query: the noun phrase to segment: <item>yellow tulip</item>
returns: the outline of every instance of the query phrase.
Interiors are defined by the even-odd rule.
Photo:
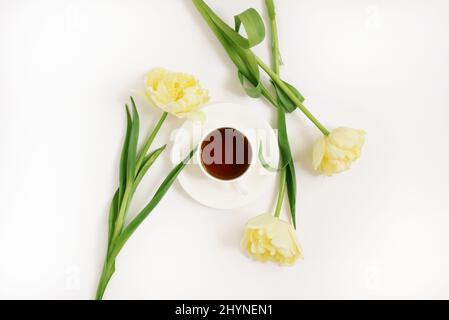
[[[313,165],[314,169],[329,176],[336,173],[339,173],[348,169],[353,161],[360,157],[365,138],[365,131],[342,127],[341,127],[334,130],[327,136],[322,137],[314,144],[313,151]]]
[[[292,226],[287,222],[279,219],[270,214],[262,214],[251,219],[247,222],[243,238],[241,242],[242,249],[246,251],[248,255],[254,259],[261,261],[271,261],[283,265],[293,265],[297,259],[301,257],[301,249],[297,240],[295,232]]]
[[[177,72],[173,72],[160,68],[156,68],[147,73],[144,80],[145,84],[145,97],[148,101],[164,111],[174,115],[180,118],[203,119],[204,115],[200,109],[203,105],[209,101],[208,92],[200,86],[199,82],[192,76],[188,74]]]

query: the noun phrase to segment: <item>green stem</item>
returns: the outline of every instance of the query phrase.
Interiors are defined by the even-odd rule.
[[[276,84],[279,87],[284,91],[287,95],[297,106],[315,125],[324,135],[329,135],[329,131],[322,125],[300,101],[293,92],[289,89],[278,75],[262,61],[259,57],[255,56],[256,60],[259,65],[268,75]]]
[[[131,182],[126,185],[125,190],[123,197],[123,199],[121,203],[115,224],[114,231],[113,235],[111,239],[112,243],[116,237],[120,234],[123,228],[124,220],[129,207],[129,205],[132,195],[133,186],[133,182]]]
[[[105,292],[107,286],[115,270],[114,271],[115,258],[112,262],[112,260],[106,260],[104,264],[103,269],[100,280],[98,284],[98,285],[95,298],[96,300],[100,300],[102,299]]]
[[[272,58],[272,62],[273,70],[278,76],[280,73],[280,67],[281,61],[279,48],[279,44],[277,28],[276,17],[274,2],[273,0],[266,0],[266,4],[270,20],[271,38]]]
[[[277,199],[276,207],[274,215],[277,218],[279,218],[281,210],[285,192],[286,182],[286,170],[287,169],[283,168],[280,173],[280,187]]]
[[[272,59],[273,71],[276,75],[280,75],[280,65],[279,46],[277,28],[275,13],[274,0],[266,0],[266,4],[268,12],[270,19],[271,43],[272,51]],[[281,211],[285,193],[286,185],[286,168],[283,168],[280,173],[279,182],[279,189],[274,216],[277,218],[279,218]],[[276,101],[273,97],[269,96],[274,100],[272,101]]]
[[[268,90],[262,85],[261,88],[262,95],[275,107],[277,108],[278,106],[277,102],[275,98],[272,94],[270,94]]]

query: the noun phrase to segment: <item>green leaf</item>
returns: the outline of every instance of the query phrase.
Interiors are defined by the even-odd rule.
[[[109,227],[108,238],[108,247],[110,245],[114,231],[114,227],[118,212],[119,208],[118,204],[119,196],[119,189],[117,189],[115,193],[111,202],[109,213],[108,222]]]
[[[153,197],[145,207],[141,211],[129,224],[116,239],[113,244],[113,247],[109,256],[109,259],[114,259],[118,254],[123,247],[126,242],[140,225],[152,211],[162,199],[163,197],[172,185],[181,171],[182,171],[188,162],[196,151],[196,148],[190,152],[189,155],[174,168],[172,170],[164,180],[160,186],[157,190]]]
[[[106,287],[115,271],[115,260],[109,260],[111,261],[106,260],[104,264],[100,280],[98,284],[95,300],[101,300],[103,297]]]
[[[283,108],[277,107],[278,123],[278,142],[280,150],[282,162],[282,166],[286,166],[286,175],[287,193],[289,202],[290,210],[293,225],[296,229],[296,175],[293,161],[289,144],[285,118],[285,113]]]
[[[147,153],[158,133],[162,125],[166,119],[168,115],[168,112],[164,112],[161,116],[160,118],[151,132],[140,151],[139,151],[136,162],[136,170],[137,170],[136,175],[137,177],[138,172],[140,169],[142,163],[147,155]]]
[[[153,151],[145,157],[141,165],[138,169],[138,174],[135,179],[133,185],[133,189],[132,194],[134,193],[140,182],[143,178],[149,169],[166,148],[166,145],[165,145]],[[120,189],[117,189],[112,200],[109,212],[109,217],[108,222],[109,226],[108,239],[108,252],[109,248],[114,232],[115,224],[117,217],[119,209],[118,199],[120,193]]]
[[[297,106],[287,95],[273,80],[272,83],[276,91],[277,97],[278,97],[278,101],[284,109],[286,112],[290,113],[296,110]],[[288,83],[284,81],[282,81],[293,93],[299,100],[301,103],[304,101],[304,97],[301,94],[295,87]]]
[[[211,10],[206,4],[202,4],[198,1],[193,1],[201,15],[202,15],[204,19],[216,36],[226,51],[233,62],[239,70],[245,69],[246,67],[244,62],[237,51],[236,52],[235,47],[222,32],[218,26],[214,22],[210,17]]]
[[[296,180],[296,176],[294,164],[293,162],[290,162],[287,167],[286,170],[286,177],[287,191],[292,221],[294,227],[296,230],[296,197],[297,189]]]
[[[139,135],[139,128],[140,124],[139,119],[139,115],[136,106],[132,97],[131,96],[133,120],[129,140],[128,152],[127,165],[127,183],[132,183],[135,177],[136,169],[136,161],[137,147]]]
[[[127,208],[135,190],[142,179],[154,162],[164,150],[166,145],[155,150],[146,156],[144,154],[151,144],[159,129],[166,117],[166,114],[163,115],[145,144],[143,151],[141,152],[142,156],[141,162],[137,165],[136,155],[139,131],[139,116],[133,98],[131,97],[133,117],[132,117],[126,104],[127,122],[127,127],[125,139],[121,153],[120,168],[119,187],[114,194],[109,211],[108,224],[108,243],[107,254],[102,274],[97,289],[96,299],[102,298],[107,285],[115,270],[114,244],[121,234],[125,217],[127,212]]]
[[[141,168],[139,168],[138,173],[136,177],[134,182],[133,189],[135,190],[146,173],[159,156],[160,156],[165,149],[167,145],[163,145],[163,146],[149,153],[144,159],[142,163]]]
[[[134,181],[133,188],[133,193],[146,173],[155,161],[165,149],[167,145],[165,145],[153,151],[145,157],[141,165],[138,169],[138,173]],[[118,200],[120,192],[119,193],[120,189],[117,189],[112,200],[109,212],[109,239],[108,243],[111,242],[115,224],[119,208]]]
[[[119,176],[119,193],[118,205],[119,207],[122,201],[127,179],[127,167],[128,151],[130,136],[131,135],[132,121],[128,106],[126,105],[127,126],[126,133],[121,153],[120,161]]]
[[[257,85],[255,86],[252,85],[250,80],[242,73],[238,70],[238,77],[241,84],[247,95],[253,98],[257,98],[261,96],[262,94],[262,85],[260,81],[259,81]],[[250,82],[250,86],[245,85],[246,82]]]
[[[227,38],[238,46],[244,49],[249,49],[263,41],[265,34],[265,27],[262,19],[259,13],[253,8],[248,9],[234,17],[235,24],[235,28],[233,29],[214,13],[208,5],[202,0],[193,0],[194,5],[201,11],[206,14],[209,18],[216,26]],[[247,39],[238,33],[241,25],[243,25],[247,34]]]
[[[288,165],[288,163],[285,163],[283,166],[282,163],[282,159],[280,166],[277,168],[273,168],[265,159],[263,155],[262,144],[260,144],[258,155],[259,160],[263,167],[268,171],[272,172],[276,172],[280,171]]]
[[[243,12],[238,15],[234,17],[235,22],[236,40],[235,42],[242,48],[248,49],[260,43],[264,40],[265,36],[265,27],[262,19],[259,13],[253,8],[249,8]],[[241,25],[243,25],[247,34],[248,38],[246,39],[238,34]]]
[[[249,48],[262,41],[265,35],[265,28],[262,20],[259,14],[253,9],[248,10],[235,17],[236,27],[237,31],[243,23],[248,36],[247,40],[236,31],[228,25],[211,10],[203,0],[192,0],[194,4],[204,19],[216,36],[237,68],[240,82],[243,84],[245,78],[254,86],[255,90],[244,85],[245,92],[251,96],[257,96],[259,89],[261,85],[259,67],[255,56]]]
[[[123,185],[121,180],[119,190],[120,196],[119,209],[115,220],[112,239],[116,238],[119,233],[121,232],[126,215],[130,200],[130,198],[136,173],[136,157],[139,132],[139,116],[134,101],[131,96],[132,108],[132,118],[127,147],[125,155],[126,161],[126,181]],[[127,104],[126,106],[127,110],[129,110]]]

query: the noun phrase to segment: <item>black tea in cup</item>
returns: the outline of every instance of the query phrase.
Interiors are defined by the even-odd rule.
[[[225,180],[233,180],[238,178],[244,174],[249,168],[252,157],[252,149],[247,137],[236,129],[228,127],[222,127],[211,132],[202,140],[200,152],[201,160],[201,164],[207,173],[216,179]]]

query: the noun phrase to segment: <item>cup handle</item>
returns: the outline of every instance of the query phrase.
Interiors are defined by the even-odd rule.
[[[239,193],[242,195],[246,195],[249,193],[249,189],[248,180],[246,176],[239,179],[237,181],[233,182],[233,185],[238,192]]]

